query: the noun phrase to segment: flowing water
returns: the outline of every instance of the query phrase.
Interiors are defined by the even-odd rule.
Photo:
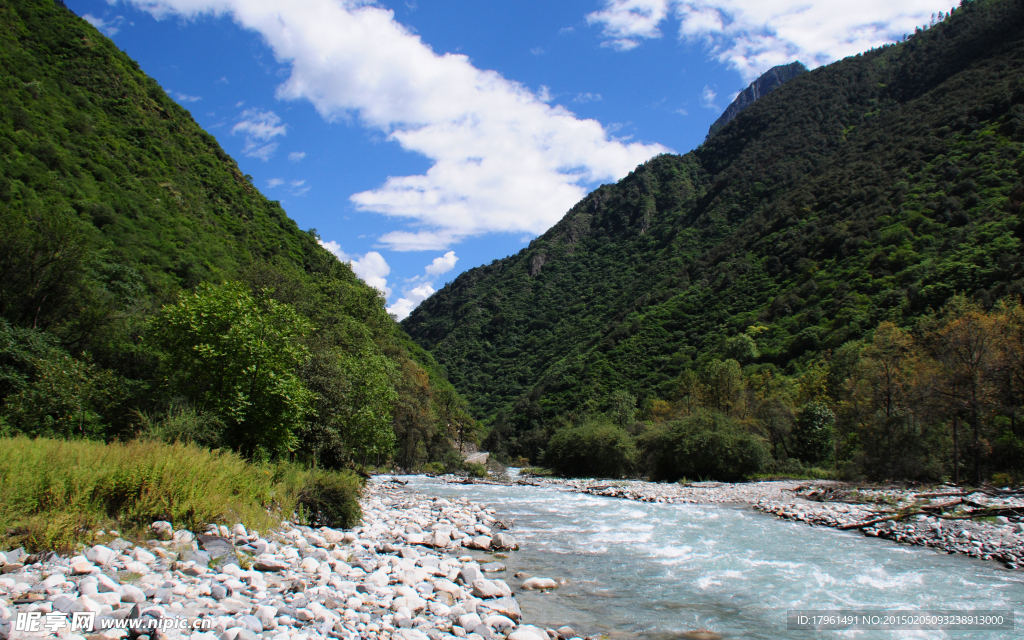
[[[567,580],[567,584],[550,593],[517,592],[525,622],[551,627],[569,624],[581,634],[605,633],[614,638],[668,639],[702,627],[730,638],[1024,638],[1024,622],[1018,621],[1016,630],[959,632],[925,631],[786,631],[788,609],[947,610],[951,609],[1024,610],[1024,575],[996,564],[893,543],[848,532],[778,520],[745,506],[675,505],[644,503],[567,492],[551,487],[447,484],[424,476],[410,477],[409,489],[449,498],[465,497],[496,509],[502,519],[515,518],[512,532],[523,548],[501,560],[509,569],[489,576],[504,578],[515,588],[514,572]],[[490,556],[473,551],[480,560]]]

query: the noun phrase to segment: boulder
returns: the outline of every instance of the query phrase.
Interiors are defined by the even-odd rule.
[[[116,552],[108,547],[101,545],[95,545],[86,552],[86,558],[95,564],[100,566],[104,566],[110,563],[117,554]]]
[[[548,578],[536,577],[532,577],[523,582],[522,587],[525,590],[546,590],[559,588],[555,580]]]
[[[164,521],[157,521],[152,523],[151,529],[155,537],[160,540],[170,540],[173,533],[173,527],[170,522]]]
[[[518,549],[518,545],[515,539],[511,535],[503,533],[498,533],[491,537],[491,547],[496,549],[505,550],[513,550]]]
[[[488,600],[484,600],[477,604],[478,611],[482,611],[505,616],[515,621],[519,621],[522,617],[522,613],[516,599],[512,597],[504,597]]]
[[[277,572],[286,571],[290,566],[288,563],[281,560],[273,559],[265,559],[261,560],[258,560],[254,563],[253,568],[258,571],[265,572]]]
[[[472,583],[483,578],[483,574],[477,566],[471,565],[467,565],[461,569],[458,575],[458,580],[467,585],[472,585]]]

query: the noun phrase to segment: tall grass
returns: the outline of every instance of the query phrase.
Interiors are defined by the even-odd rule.
[[[23,545],[32,549],[67,550],[99,527],[116,527],[126,534],[140,532],[154,520],[170,520],[176,529],[203,530],[208,523],[229,524],[241,522],[250,528],[265,530],[298,513],[300,519],[330,526],[353,526],[361,517],[357,500],[363,482],[353,473],[310,470],[291,463],[253,464],[231,452],[210,450],[192,445],[139,441],[106,444],[90,441],[17,438],[0,438],[0,546]]]

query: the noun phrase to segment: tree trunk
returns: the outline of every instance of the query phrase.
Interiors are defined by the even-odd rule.
[[[954,478],[954,483],[959,485],[960,481],[959,472],[959,459],[958,436],[958,417],[954,415],[953,420],[953,456]]]

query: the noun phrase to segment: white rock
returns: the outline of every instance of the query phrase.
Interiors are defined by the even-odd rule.
[[[277,608],[272,606],[264,605],[259,607],[258,607],[254,615],[260,622],[264,630],[269,630],[277,628],[277,621],[276,617],[278,612]]]
[[[179,544],[183,544],[192,542],[195,540],[195,536],[190,531],[186,530],[178,530],[173,533],[172,538],[173,542]]]
[[[555,580],[548,578],[536,577],[532,577],[523,582],[522,587],[525,590],[545,590],[558,588],[558,584]]]
[[[506,584],[499,580],[477,579],[472,584],[472,592],[475,597],[482,598],[497,598],[511,596],[511,590]]]
[[[140,603],[146,601],[145,593],[137,587],[129,584],[119,585],[118,592],[121,602],[132,603]]]
[[[120,584],[109,576],[101,573],[96,576],[97,582],[98,592],[103,593],[117,593]]]
[[[131,554],[131,558],[136,561],[146,564],[152,563],[156,561],[156,556],[153,554],[143,549],[136,547]]]
[[[232,529],[232,533],[237,536],[246,537],[248,536],[246,529],[242,523],[236,523]]]
[[[86,554],[86,558],[95,564],[102,566],[104,566],[111,562],[116,555],[116,552],[108,547],[101,545],[96,545],[89,549]]]
[[[483,623],[490,627],[499,631],[509,628],[514,628],[517,624],[506,616],[500,615],[491,615],[484,619]]]
[[[534,626],[528,625],[522,625],[508,636],[508,640],[548,640],[549,637],[545,631]]]
[[[306,573],[315,573],[319,569],[320,563],[319,561],[312,557],[307,557],[301,561],[300,566],[299,564],[301,570]]]
[[[166,540],[170,539],[173,533],[173,527],[170,522],[164,521],[157,521],[152,523],[151,528],[152,531],[159,540]]]
[[[87,561],[80,561],[71,563],[72,575],[85,575],[90,574],[94,571],[99,571],[98,567]]]

